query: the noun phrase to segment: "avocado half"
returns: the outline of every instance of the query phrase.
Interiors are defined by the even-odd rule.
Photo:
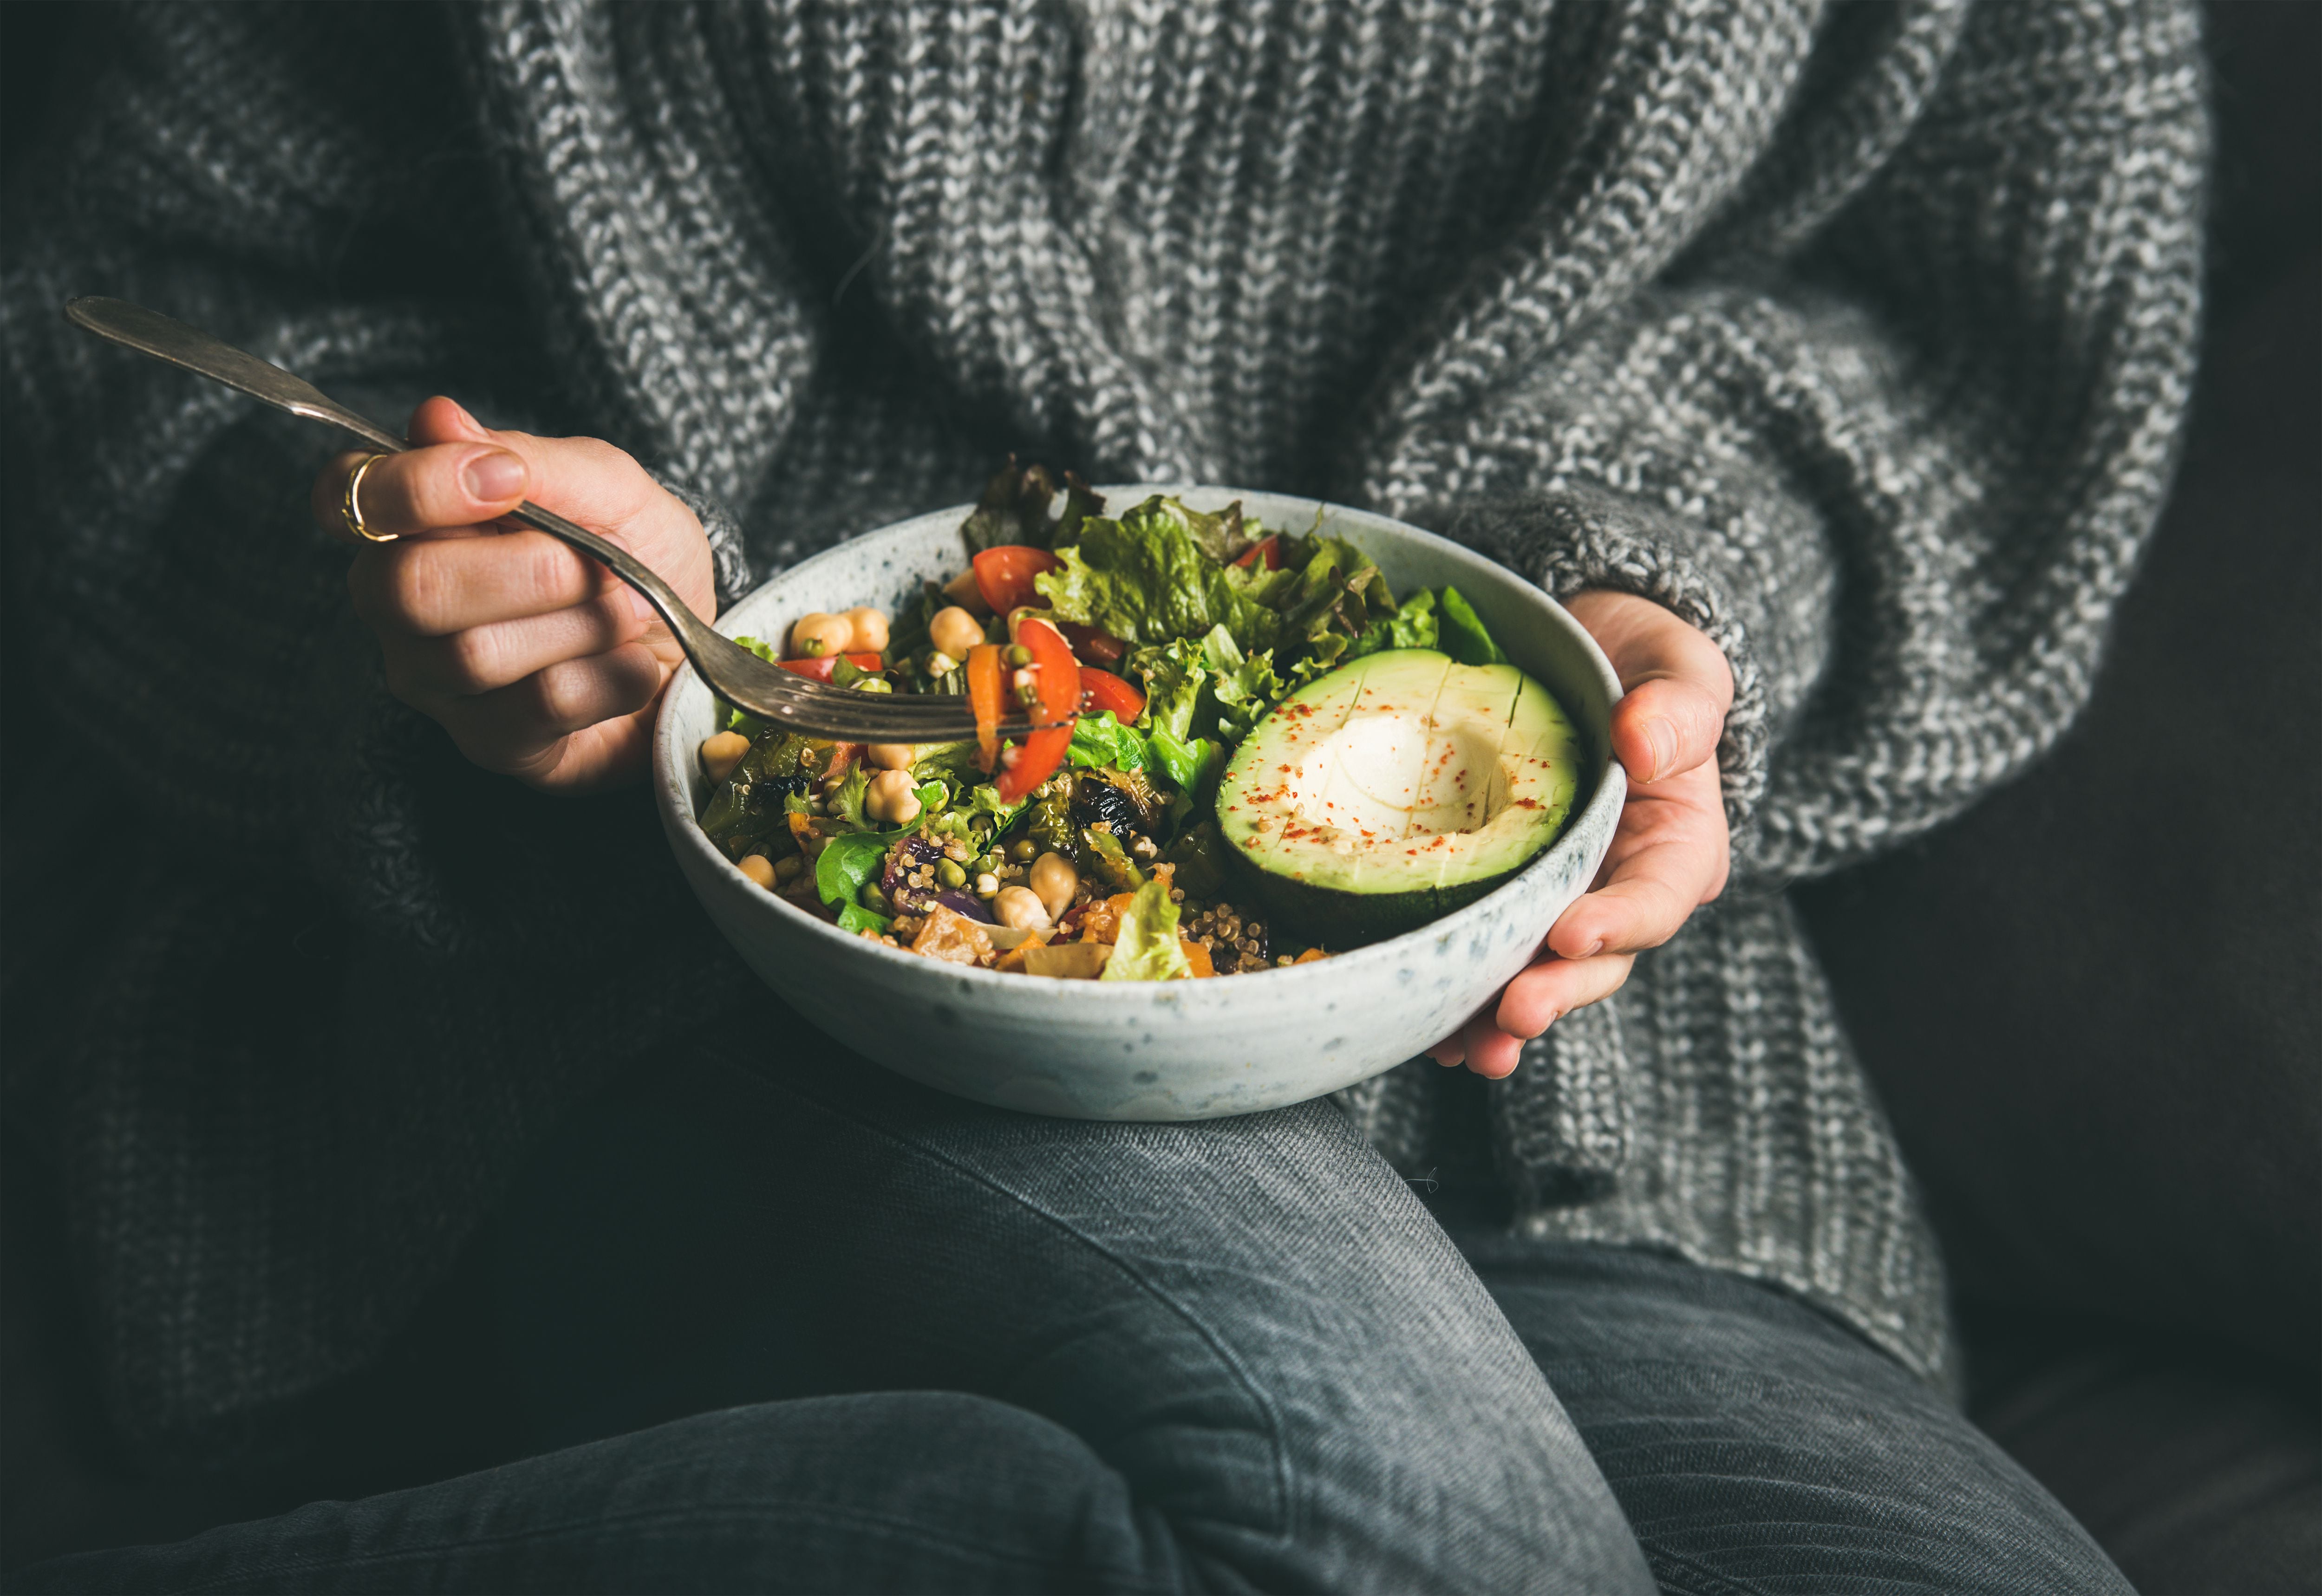
[[[1580,784],[1583,748],[1570,717],[1542,686],[1511,665],[1462,666],[1436,651],[1402,650],[1370,654],[1315,680],[1277,705],[1242,741],[1222,776],[1216,803],[1220,828],[1242,873],[1274,917],[1337,949],[1412,930],[1482,896],[1546,849],[1564,827]]]

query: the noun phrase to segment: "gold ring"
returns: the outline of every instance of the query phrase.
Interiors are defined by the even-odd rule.
[[[361,512],[358,497],[360,485],[365,474],[373,464],[385,458],[386,454],[374,452],[362,459],[351,472],[344,489],[342,508],[343,519],[349,530],[359,538],[370,543],[383,543],[397,541],[399,534],[376,532],[368,527]]]

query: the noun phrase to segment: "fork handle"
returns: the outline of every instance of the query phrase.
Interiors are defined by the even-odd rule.
[[[91,296],[68,299],[63,312],[72,323],[116,343],[211,378],[291,414],[338,426],[386,452],[407,452],[409,443],[324,394],[300,378],[211,335],[146,307],[114,298]],[[657,574],[614,543],[527,500],[513,510],[510,517],[559,538],[608,566],[654,607],[699,670],[703,667],[702,652],[723,642]]]

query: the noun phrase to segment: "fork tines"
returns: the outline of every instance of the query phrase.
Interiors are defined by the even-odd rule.
[[[733,696],[741,708],[804,732],[864,742],[919,743],[961,741],[974,735],[975,722],[965,698],[955,695],[868,694],[855,689],[832,687],[787,673],[782,680],[760,676]],[[1021,735],[1040,728],[1040,724],[1020,717],[1002,722],[999,729],[1003,735]]]

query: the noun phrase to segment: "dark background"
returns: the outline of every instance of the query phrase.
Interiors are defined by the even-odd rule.
[[[1859,1050],[1880,1087],[1943,1234],[1954,1272],[1979,1420],[2059,1493],[2145,1591],[2322,1591],[2322,1427],[2316,1422],[2322,1320],[2322,5],[2309,0],[2214,0],[2207,8],[2217,118],[2208,336],[2193,422],[2171,507],[2122,613],[2090,711],[2047,764],[1915,846],[1799,893]],[[78,1356],[61,1263],[45,1251],[37,1195],[11,1181],[0,1235],[0,1568],[67,1547],[178,1536],[224,1518],[458,1471],[490,1458],[494,1376],[464,1336],[456,1281],[378,1374],[341,1396],[331,1425],[361,1446],[284,1478],[140,1479],[111,1451]],[[75,35],[105,25],[103,4],[0,0],[0,174],[39,157],[38,128],[82,88]]]

